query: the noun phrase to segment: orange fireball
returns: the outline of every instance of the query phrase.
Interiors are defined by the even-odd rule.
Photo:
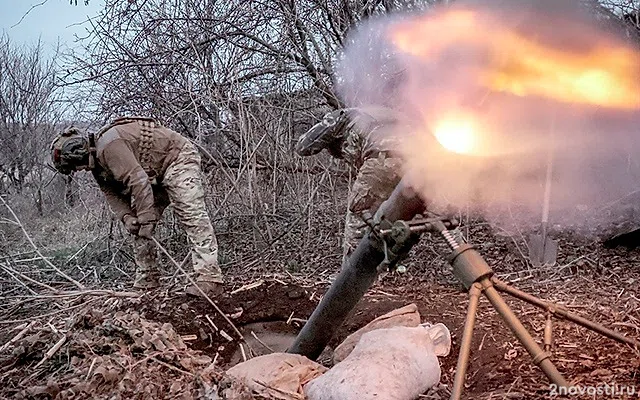
[[[640,70],[640,58],[637,52],[616,41],[595,38],[589,46],[572,47],[565,44],[553,46],[538,38],[523,34],[507,24],[479,10],[452,8],[439,13],[405,21],[393,25],[389,32],[392,41],[401,51],[427,61],[443,57],[447,51],[458,49],[478,52],[478,59],[473,68],[464,72],[474,74],[473,78],[478,86],[492,91],[507,93],[518,96],[535,96],[565,103],[574,103],[620,109],[640,109],[640,80],[637,75]],[[582,29],[589,30],[586,24]]]

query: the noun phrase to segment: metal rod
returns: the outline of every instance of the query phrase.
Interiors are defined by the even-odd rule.
[[[478,284],[473,284],[469,290],[469,301],[460,349],[456,369],[450,400],[460,400],[464,386],[465,377],[468,366],[473,336],[473,332],[479,300],[481,293],[481,286]]]
[[[480,281],[483,287],[485,295],[510,329],[529,353],[533,360],[533,363],[539,366],[551,382],[561,387],[568,387],[568,383],[556,368],[549,358],[549,354],[545,352],[535,341],[492,284],[490,278],[485,278]]]
[[[548,226],[550,202],[551,198],[551,191],[553,172],[554,151],[555,143],[555,112],[551,121],[551,126],[549,134],[547,161],[547,166],[545,178],[545,184],[543,202],[542,220],[541,227],[543,249],[546,239]]]
[[[543,338],[544,338],[543,344],[544,342],[544,350],[548,352],[550,352],[552,347],[553,339],[553,330],[552,313],[548,311],[546,318],[546,320],[544,330],[544,334]]]
[[[579,325],[603,335],[609,338],[625,344],[628,344],[640,350],[640,342],[608,328],[604,326],[572,313],[558,305],[538,298],[513,287],[495,278],[492,281],[496,289],[500,291],[511,295],[521,300],[538,307],[546,310],[561,318],[571,321]]]

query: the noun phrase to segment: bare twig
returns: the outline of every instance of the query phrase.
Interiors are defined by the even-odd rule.
[[[254,338],[260,344],[268,350],[273,353],[275,353],[275,350],[274,350],[260,339],[258,337],[253,330],[252,332],[251,330],[251,334]]]
[[[49,359],[63,346],[67,339],[67,335],[63,335],[55,345],[45,354],[43,358],[35,367],[36,370],[39,367]]]
[[[214,308],[226,321],[242,341],[244,338],[242,334],[231,320],[227,316],[217,305],[199,286],[196,282],[184,269],[181,265],[177,263],[162,244],[154,237],[153,240],[158,247],[181,272],[185,275],[188,280]]]
[[[85,286],[80,283],[66,274],[57,267],[46,258],[42,254],[37,247],[24,227],[24,226],[11,207],[10,207],[2,196],[0,196],[0,200],[3,204],[8,210],[11,214],[14,219],[16,224],[20,227],[24,235],[34,249],[34,250],[43,261],[52,268],[62,277],[72,283],[81,290],[85,290]]]
[[[46,284],[33,279],[12,268],[8,265],[1,265],[0,263],[0,268],[4,269],[7,271],[17,275],[30,282],[44,288],[53,292],[57,290],[52,287]]]
[[[31,6],[28,11],[24,14],[22,16],[18,22],[11,26],[11,28],[13,28],[20,24],[27,16],[32,10],[47,3],[48,0],[43,0],[41,2]]]
[[[17,334],[15,336],[2,346],[0,348],[0,353],[7,349],[10,346],[15,343],[19,340],[32,328],[36,321],[32,321]]]

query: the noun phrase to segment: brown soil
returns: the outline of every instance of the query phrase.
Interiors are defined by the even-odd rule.
[[[481,302],[472,346],[473,350],[466,383],[465,398],[545,398],[550,397],[547,380],[540,370],[531,363],[528,355],[491,307],[484,297]],[[446,398],[453,378],[467,305],[467,295],[454,285],[449,286],[424,282],[412,282],[415,278],[404,276],[391,278],[377,284],[362,300],[328,346],[335,346],[347,336],[373,319],[394,309],[410,303],[417,303],[423,322],[441,322],[450,328],[453,340],[451,355],[442,358],[442,385],[434,394]],[[566,378],[578,385],[599,384],[610,382],[620,385],[640,385],[638,356],[631,349],[612,340],[602,337],[568,322],[556,320],[554,325],[555,341],[552,358]],[[326,287],[306,287],[272,281],[258,287],[219,299],[218,304],[240,329],[245,325],[263,322],[280,321],[280,333],[291,337],[302,325],[297,321],[286,324],[290,317],[305,319],[310,315]],[[142,308],[142,315],[154,320],[171,323],[181,335],[196,334],[199,338],[190,344],[213,357],[217,354],[220,365],[227,367],[238,362],[238,341],[230,342],[215,332],[205,315],[209,316],[215,325],[230,335],[235,336],[231,327],[203,300],[177,296],[160,303],[148,301]],[[543,312],[520,302],[506,298],[527,328],[540,343],[546,316]],[[611,325],[620,316],[615,304],[602,297],[599,302],[577,307],[572,307],[572,311]],[[636,334],[632,324],[617,323],[615,328],[632,336]],[[587,286],[580,289],[573,287],[572,293],[573,300],[591,292]],[[542,292],[554,293],[555,288],[546,288]],[[559,292],[567,288],[557,287]]]
[[[76,374],[81,381],[91,370],[91,361],[102,346],[109,346],[104,356],[113,358],[122,352],[118,346],[130,346],[130,336],[99,338],[105,330],[104,323],[78,324],[76,305],[103,311],[105,318],[125,330],[127,324],[150,331],[166,329],[164,323],[170,323],[189,349],[180,351],[188,362],[181,364],[169,357],[159,359],[166,364],[155,363],[155,368],[135,372],[146,385],[160,391],[170,389],[153,386],[185,373],[175,370],[190,367],[193,374],[201,372],[195,364],[202,352],[224,369],[241,360],[238,336],[232,326],[205,300],[187,297],[181,290],[164,290],[151,291],[140,298],[123,298],[109,304],[83,297],[65,304],[72,312],[65,314],[76,322],[66,325],[62,319],[46,318],[60,329],[71,326],[68,331],[70,346],[63,348],[40,368],[41,373],[30,382],[49,390],[46,373],[61,376],[57,384],[62,388],[71,383],[61,371],[72,371],[68,348],[78,352]],[[481,252],[504,281],[514,280],[517,287],[536,296],[562,304],[574,312],[632,337],[640,338],[640,292],[637,288],[640,273],[638,252],[604,249],[596,242],[567,235],[558,238],[561,248],[557,267],[530,269],[524,261],[517,242],[506,236],[488,235],[481,228],[467,233],[478,244]],[[441,384],[424,398],[448,398],[454,372],[467,305],[467,296],[455,279],[440,254],[440,243],[432,246],[420,245],[406,262],[408,273],[388,275],[374,285],[329,343],[329,352],[348,335],[378,316],[410,303],[417,303],[423,322],[442,322],[451,330],[453,345],[449,356],[441,358],[442,370]],[[260,339],[280,348],[296,334],[317,305],[329,285],[332,268],[328,266],[323,271],[314,266],[311,273],[266,273],[264,267],[250,276],[230,276],[224,295],[215,302],[252,345],[244,349],[246,357],[266,351],[253,340],[251,330]],[[552,398],[547,379],[486,301],[482,297],[472,344],[472,352],[463,399],[509,398],[538,399]],[[582,386],[612,384],[640,387],[640,357],[633,349],[568,322],[555,320],[552,359],[562,374],[573,384]],[[47,333],[47,325],[42,322],[39,337],[30,336],[13,347],[22,349],[18,359],[7,352],[0,354],[3,393],[18,393],[22,379],[57,341],[60,334]],[[509,304],[538,342],[542,341],[545,313],[540,310],[505,296]],[[151,357],[160,357],[150,344],[143,353],[133,351],[126,354],[128,365],[145,366]],[[0,343],[5,343],[16,334],[15,322],[0,333]],[[10,318],[31,317],[35,309],[17,308]],[[57,312],[58,308],[43,300],[36,313]],[[94,338],[87,346],[72,340],[83,337]],[[199,387],[186,379],[185,383],[194,393]],[[140,319],[126,317],[134,312],[140,313]],[[263,283],[251,289],[242,289],[259,281]]]

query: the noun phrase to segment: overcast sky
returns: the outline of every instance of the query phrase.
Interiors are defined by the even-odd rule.
[[[78,0],[78,6],[70,5],[68,0],[0,0],[0,30],[9,36],[13,42],[28,44],[36,42],[40,35],[49,52],[53,49],[58,41],[64,46],[73,47],[76,36],[86,36],[86,28],[81,24],[90,17],[95,16],[103,5],[103,0],[91,0],[89,6],[84,6],[83,0]],[[32,5],[37,7],[31,9]]]

